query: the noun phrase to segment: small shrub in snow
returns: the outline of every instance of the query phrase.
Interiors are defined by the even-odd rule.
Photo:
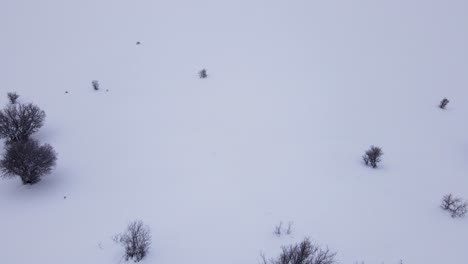
[[[272,259],[268,261],[264,255],[262,255],[262,264],[333,264],[337,263],[335,259],[336,253],[332,252],[327,248],[322,248],[312,243],[309,238],[307,238],[298,244],[283,247],[280,255],[276,259]]]
[[[41,146],[36,140],[31,139],[25,142],[18,142],[7,145],[5,153],[2,160],[0,160],[0,166],[1,170],[5,176],[19,176],[24,184],[33,184],[38,182],[42,176],[51,172],[55,165],[57,157],[55,152],[51,146],[47,144]]]
[[[286,232],[287,235],[291,235],[293,230],[292,225],[293,227],[293,222],[289,222],[287,227]]]
[[[208,77],[206,69],[202,69],[199,73],[199,77],[203,79]]]
[[[293,228],[293,222],[288,222],[287,228],[286,226],[284,229],[283,224],[283,222],[280,222],[279,224],[275,226],[273,233],[275,235],[279,237],[283,235],[283,234],[290,235],[292,234]]]
[[[17,93],[13,92],[9,92],[7,95],[10,103],[12,104],[16,104],[19,97],[19,95]]]
[[[130,223],[127,227],[127,230],[123,234],[119,234],[114,237],[114,241],[122,245],[125,249],[125,254],[124,256],[126,261],[131,260],[138,262],[144,258],[147,254],[151,243],[151,238],[150,231],[149,227],[145,226],[142,221],[138,220]]]
[[[453,197],[452,193],[444,196],[442,201],[441,208],[449,212],[453,218],[458,217],[463,217],[467,213],[468,207],[468,202],[461,199],[462,198]]]
[[[97,91],[97,89],[98,91],[100,86],[98,81],[97,80],[93,80],[92,83],[92,85],[93,89]]]
[[[444,109],[445,109],[447,105],[450,101],[446,98],[444,98],[441,102],[440,101],[439,108]]]
[[[38,131],[43,125],[45,117],[45,112],[35,105],[30,103],[28,104],[11,104],[7,105],[4,109],[0,111],[0,138],[6,138],[8,142],[24,142],[29,139],[30,135]]]
[[[282,232],[282,222],[280,222],[276,227],[275,225],[274,231],[273,233],[277,236],[281,236]]]
[[[381,157],[383,154],[383,153],[380,147],[371,146],[369,150],[366,151],[364,157],[363,155],[363,160],[366,165],[370,165],[372,168],[376,168],[378,163],[381,161]]]

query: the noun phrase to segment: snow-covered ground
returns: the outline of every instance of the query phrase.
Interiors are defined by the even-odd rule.
[[[1,179],[0,184],[0,264],[86,264],[119,263],[123,251],[110,237],[123,231],[129,221],[140,219],[150,226],[153,237],[151,253],[142,263],[175,264],[195,263],[214,264],[257,263],[261,251],[270,257],[277,256],[281,246],[297,242],[306,237],[337,252],[341,264],[365,263],[406,264],[468,264],[468,219],[453,219],[439,207],[442,196],[451,193],[468,199],[468,0],[364,0],[350,1],[272,0],[200,1],[110,0],[3,0],[0,4],[0,104],[5,105],[7,91],[18,91],[23,102],[33,101],[47,113],[46,124],[34,137],[53,146],[59,154],[57,169],[35,186],[23,186],[19,179]],[[363,165],[361,156],[370,145],[379,145],[385,153],[380,167],[375,170]],[[292,235],[278,238],[272,232],[279,221],[294,222]],[[444,96],[451,101],[445,111],[436,107]],[[198,79],[197,71],[207,68],[209,79]],[[92,91],[91,80],[100,80],[101,91]]]

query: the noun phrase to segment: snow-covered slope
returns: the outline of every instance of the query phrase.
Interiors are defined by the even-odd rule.
[[[274,257],[284,245],[309,237],[337,252],[340,263],[398,263],[400,259],[411,264],[468,264],[468,219],[453,219],[439,208],[441,197],[450,192],[468,199],[468,30],[468,2],[460,0],[310,1],[245,0],[227,1],[82,0],[78,1],[44,0],[5,0],[0,5],[0,77],[1,105],[6,103],[6,91],[17,91],[24,102],[32,101],[47,112],[46,124],[35,137],[54,146],[59,155],[57,169],[35,186],[22,186],[18,179],[0,180],[0,263],[96,264],[119,263],[122,250],[109,239],[123,230],[129,221],[140,218],[151,227],[153,238],[151,253],[142,263],[175,264],[190,263],[219,264],[257,263],[261,252]],[[381,146],[385,154],[380,167],[376,170],[363,166],[361,156],[371,144]],[[280,222],[294,221],[293,235],[280,238],[273,235],[273,228]],[[445,111],[438,109],[437,104],[444,97],[452,100]],[[208,69],[209,79],[199,79],[196,74],[202,68]],[[102,89],[96,93],[91,86],[91,80],[99,80]]]

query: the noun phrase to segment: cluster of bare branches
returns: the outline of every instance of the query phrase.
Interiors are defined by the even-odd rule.
[[[441,208],[449,212],[453,218],[466,216],[465,215],[468,210],[468,203],[467,201],[463,201],[461,198],[455,197],[451,194],[448,194],[443,197],[442,201]]]
[[[35,139],[29,139],[28,141],[21,143],[15,143],[7,145],[5,154],[2,160],[0,160],[0,168],[4,175],[10,177],[19,176],[24,184],[33,184],[38,182],[42,176],[50,173],[55,166],[57,158],[54,150],[49,144],[40,145]]]
[[[363,160],[366,165],[370,165],[373,168],[377,168],[377,162],[378,164],[381,160],[381,157],[383,154],[381,147],[371,146],[369,150],[366,151],[364,157],[363,155]]]
[[[337,263],[335,259],[336,253],[331,251],[327,248],[322,248],[312,243],[308,237],[298,244],[283,247],[281,254],[277,258],[268,260],[263,253],[261,256],[261,264],[333,264]]]
[[[280,223],[276,226],[275,227],[273,233],[277,236],[279,237],[283,235],[283,234],[290,235],[292,234],[293,230],[293,222],[288,222],[288,224],[286,228],[283,227],[283,223],[281,220]]]
[[[15,93],[8,93],[9,103],[4,109],[0,110],[0,138],[6,138],[6,150],[0,162],[0,169],[4,176],[10,177],[13,176],[19,176],[24,184],[33,184],[38,182],[43,175],[50,173],[55,166],[57,158],[57,154],[51,146],[47,144],[41,145],[35,140],[30,138],[31,135],[39,130],[43,125],[45,117],[45,112],[32,103],[24,104],[18,102],[19,95]]]
[[[14,102],[7,105],[4,109],[0,111],[0,138],[6,138],[8,142],[24,142],[28,140],[31,135],[39,130],[43,125],[45,117],[45,112],[35,105],[30,103],[26,104],[21,104],[17,103],[17,97],[13,97],[9,99]]]
[[[19,95],[15,92],[10,92],[8,93],[7,94],[8,98],[10,103],[12,104],[16,104],[19,97]]]
[[[141,220],[137,220],[130,223],[127,227],[126,231],[113,237],[114,242],[121,244],[124,247],[125,251],[124,257],[126,261],[131,260],[138,262],[142,260],[148,253],[151,242],[151,236],[149,227],[145,226]]]

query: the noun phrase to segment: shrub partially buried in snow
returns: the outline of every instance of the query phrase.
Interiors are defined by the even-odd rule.
[[[206,69],[202,69],[199,73],[199,77],[203,79],[208,77]]]
[[[145,226],[142,221],[138,220],[130,223],[127,227],[127,230],[122,234],[118,234],[112,239],[117,243],[121,244],[125,249],[125,254],[124,256],[126,261],[130,260],[134,260],[134,262],[138,262],[144,258],[148,253],[151,242],[151,236],[149,227]]]
[[[18,142],[6,145],[6,151],[3,158],[0,162],[0,168],[5,176],[19,176],[24,184],[33,184],[38,182],[42,176],[51,172],[56,163],[57,155],[51,146],[47,144],[41,146],[37,141],[32,139],[25,142]]]
[[[366,151],[364,157],[363,155],[363,160],[366,165],[370,165],[372,168],[376,168],[378,163],[381,161],[381,157],[383,154],[383,153],[380,147],[371,146],[369,150]]]
[[[262,264],[333,264],[337,263],[335,259],[336,253],[332,252],[327,248],[322,248],[312,243],[309,238],[305,238],[301,243],[293,245],[283,247],[280,255],[275,259],[267,260],[263,254],[262,257]]]
[[[441,102],[440,101],[439,108],[444,109],[445,109],[447,105],[450,101],[446,98],[444,98]]]
[[[93,89],[97,91],[97,89],[98,91],[100,86],[98,81],[97,80],[93,80],[92,83],[92,85]]]
[[[35,105],[31,104],[18,104],[8,104],[4,109],[0,111],[0,138],[6,138],[8,142],[24,142],[28,140],[31,135],[39,130],[43,125],[45,117],[45,112]]]
[[[441,208],[449,212],[453,218],[458,217],[463,217],[467,213],[468,207],[468,202],[461,199],[462,198],[453,197],[452,193],[444,196],[442,201]]]

